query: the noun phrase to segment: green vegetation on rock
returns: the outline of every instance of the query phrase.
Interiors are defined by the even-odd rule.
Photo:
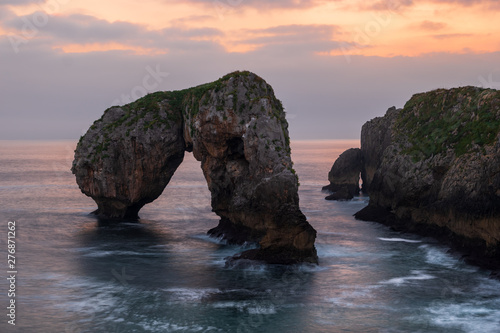
[[[453,150],[457,157],[473,150],[474,147],[482,147],[493,143],[500,129],[500,91],[467,86],[448,90],[441,89],[414,95],[407,103],[399,114],[395,124],[396,134],[408,138],[409,146],[404,147],[404,152],[411,155],[416,160],[422,160],[437,154],[444,153],[449,149]]]
[[[243,125],[250,120],[242,115],[247,110],[253,110],[254,105],[260,112],[278,120],[281,124],[285,140],[284,147],[276,144],[276,150],[279,154],[282,149],[290,155],[290,143],[284,109],[282,103],[274,95],[273,89],[261,78],[249,71],[237,71],[228,74],[215,81],[190,88],[174,91],[162,91],[151,93],[131,103],[121,106],[114,106],[107,109],[101,117],[93,123],[90,130],[99,131],[102,135],[102,142],[96,142],[92,144],[94,153],[93,160],[110,156],[106,152],[112,138],[112,133],[122,133],[127,138],[135,137],[140,133],[146,133],[151,130],[164,128],[169,129],[175,124],[186,122],[192,136],[195,132],[194,120],[201,108],[214,107],[216,111],[221,112],[221,117],[224,121],[228,120],[230,115],[226,112],[229,106],[228,102],[232,100],[232,110],[240,114],[242,118],[238,124]],[[239,80],[229,83],[232,78],[237,78],[252,76],[250,80]],[[239,89],[244,89],[246,99],[238,98]],[[262,104],[262,99],[267,99],[267,105],[271,107],[267,111]],[[114,121],[105,119],[107,114]],[[256,130],[256,122],[252,128]],[[85,138],[81,137],[79,144]],[[268,150],[269,145],[265,145]]]

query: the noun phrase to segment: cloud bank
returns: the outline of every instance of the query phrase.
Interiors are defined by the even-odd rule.
[[[356,27],[366,27],[365,20],[354,27],[338,21],[315,23],[298,19],[299,23],[280,20],[239,27],[227,27],[224,22],[198,9],[175,17],[162,27],[153,27],[146,22],[114,21],[94,15],[79,13],[74,9],[66,12],[45,13],[38,9],[30,14],[16,15],[11,1],[2,1],[0,5],[0,101],[0,139],[77,139],[105,109],[114,104],[123,104],[154,90],[177,90],[212,81],[233,70],[251,70],[264,78],[272,85],[287,110],[292,139],[358,139],[362,123],[374,117],[383,115],[387,108],[393,106],[402,107],[412,94],[438,88],[468,85],[500,88],[499,50],[489,51],[432,52],[413,56],[397,55],[401,47],[389,38],[403,32],[420,34],[427,42],[460,44],[462,40],[473,40],[477,32],[454,30],[453,22],[445,17],[430,16],[406,22],[403,15],[397,16],[372,39],[380,44],[367,45],[367,49],[381,47],[395,51],[396,57],[363,56],[364,48],[351,47],[361,55],[350,53],[349,46],[356,46],[349,36]],[[273,2],[272,6],[290,10],[281,13],[305,13],[325,5],[325,1],[288,1]],[[468,1],[434,0],[434,2],[468,6],[494,3],[490,1]],[[272,10],[263,0],[247,0],[239,5]],[[422,1],[401,1],[398,8],[412,9]],[[372,2],[372,7],[384,8],[389,2]],[[192,1],[201,6],[214,5],[211,1]],[[232,52],[231,47],[247,47],[244,51]],[[335,1],[342,8],[347,5],[347,1]],[[16,4],[33,4],[33,1],[25,0]],[[245,20],[244,12],[238,16]]]

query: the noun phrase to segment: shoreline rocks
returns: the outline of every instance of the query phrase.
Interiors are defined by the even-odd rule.
[[[470,87],[448,89],[441,89],[415,95],[408,101],[403,109],[390,108],[384,117],[375,118],[363,126],[361,138],[361,151],[364,163],[362,173],[363,189],[370,197],[369,205],[355,215],[358,219],[383,223],[401,231],[407,231],[435,237],[463,253],[469,260],[489,269],[500,269],[500,91]]]

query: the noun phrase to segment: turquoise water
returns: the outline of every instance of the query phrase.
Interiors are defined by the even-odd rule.
[[[89,212],[95,209],[94,202],[80,192],[69,170],[76,142],[2,142],[0,146],[0,252],[7,256],[7,221],[16,220],[16,326],[7,324],[7,260],[0,261],[0,308],[5,309],[0,321],[0,332],[325,332],[500,332],[500,282],[488,278],[488,272],[466,264],[431,239],[394,232],[382,225],[354,220],[351,215],[367,204],[368,197],[359,197],[349,202],[326,201],[320,187],[327,184],[327,174],[335,158],[346,148],[354,146],[357,142],[327,141],[292,143],[293,160],[300,179],[301,208],[318,233],[317,244],[320,266],[304,265],[289,267],[276,267],[257,264],[246,268],[226,267],[224,259],[248,247],[228,245],[204,234],[219,221],[210,208],[210,197],[198,163],[189,154],[160,198],[142,209],[140,223],[128,223],[118,226],[101,225]]]

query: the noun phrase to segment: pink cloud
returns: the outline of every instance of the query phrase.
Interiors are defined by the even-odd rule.
[[[434,31],[443,29],[444,28],[448,25],[447,24],[442,22],[436,22],[427,20],[422,22],[421,22],[418,27],[424,30]]]

